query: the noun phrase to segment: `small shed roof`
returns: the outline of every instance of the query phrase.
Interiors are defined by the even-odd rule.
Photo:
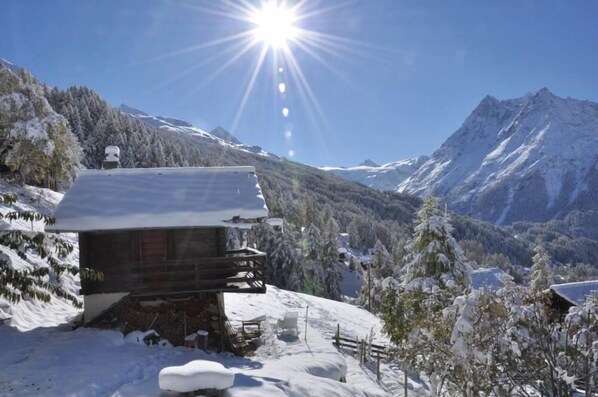
[[[231,226],[247,227],[257,219],[267,217],[268,211],[253,167],[210,167],[85,170],[80,171],[72,187],[66,192],[55,213],[56,223],[45,228],[48,232],[73,232],[167,228]]]
[[[506,280],[513,278],[498,267],[494,267],[492,268],[481,268],[473,270],[471,276],[471,284],[473,289],[479,289],[484,288],[490,290],[497,290],[503,287]]]
[[[598,293],[598,280],[590,280],[592,281],[575,282],[571,283],[557,284],[551,285],[550,289],[556,294],[574,305],[582,304],[586,298],[594,293]]]

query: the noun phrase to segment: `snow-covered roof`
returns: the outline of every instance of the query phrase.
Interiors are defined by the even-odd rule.
[[[103,170],[84,170],[80,171],[72,187],[66,192],[55,213],[56,223],[46,227],[46,231],[57,232],[81,232],[88,231],[136,229],[229,226],[248,227],[254,220],[268,216],[268,210],[258,182],[254,167],[216,167],[121,169]]]
[[[496,267],[491,268],[481,268],[473,270],[471,276],[471,285],[473,289],[477,289],[484,288],[492,290],[497,290],[503,287],[505,280],[512,277],[506,273],[502,270]]]
[[[589,281],[550,285],[550,290],[569,302],[574,305],[582,304],[586,298],[594,293],[598,293],[598,280],[593,280]]]

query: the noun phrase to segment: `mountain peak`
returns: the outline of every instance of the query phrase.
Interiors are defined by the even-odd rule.
[[[130,107],[123,103],[117,109],[124,113],[126,113],[137,116],[149,116],[146,113],[138,109]]]
[[[477,114],[481,113],[482,114],[486,114],[497,107],[501,102],[496,98],[490,95],[486,95],[480,102],[476,108],[474,109],[473,113]]]
[[[482,100],[478,106],[478,107],[482,106],[483,107],[492,106],[500,102],[498,99],[493,96],[489,95],[486,95]]]
[[[536,95],[547,95],[554,96],[554,95],[547,87],[543,87],[537,91]]]
[[[544,87],[540,89],[533,95],[534,98],[543,99],[552,99],[556,97],[548,88]]]
[[[377,167],[380,167],[380,165],[376,163],[369,159],[364,160],[359,166]]]
[[[230,143],[237,144],[241,144],[241,142],[229,132],[223,128],[219,126],[210,132],[211,136],[212,135],[222,139]]]

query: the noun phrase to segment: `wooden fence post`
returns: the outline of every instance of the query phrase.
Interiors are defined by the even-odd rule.
[[[337,348],[340,348],[340,325],[341,324],[337,323],[337,328],[335,338]]]
[[[309,306],[307,306],[306,309],[305,326],[304,340],[306,341],[307,339],[307,330],[308,316],[308,312]]]
[[[361,343],[361,361],[360,359],[361,364],[364,364],[365,362],[365,357],[366,349],[365,340],[362,340]]]
[[[377,380],[379,383],[380,379],[380,353],[378,350],[377,355],[377,362],[376,366],[377,376]]]

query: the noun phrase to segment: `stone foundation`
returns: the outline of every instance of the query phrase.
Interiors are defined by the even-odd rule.
[[[142,301],[133,297],[128,297],[100,316],[97,320],[92,322],[91,326],[106,329],[117,329],[125,335],[135,330],[144,331],[151,329],[155,330],[162,339],[166,339],[175,346],[185,346],[185,336],[201,330],[209,331],[208,342],[208,349],[219,351],[223,349],[221,338],[221,327],[220,314],[224,315],[223,301],[219,293],[198,293],[183,299],[178,299]]]

